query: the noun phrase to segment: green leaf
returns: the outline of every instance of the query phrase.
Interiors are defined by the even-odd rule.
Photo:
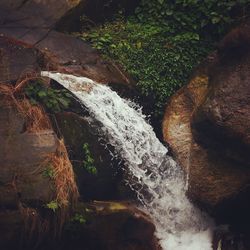
[[[169,16],[173,15],[173,11],[172,10],[168,10],[164,13],[167,13],[165,14]]]
[[[45,97],[47,95],[45,91],[44,90],[40,90],[38,93],[38,96],[41,97]]]
[[[62,104],[64,108],[68,108],[69,104],[69,101],[63,98],[59,98],[58,101]]]
[[[58,203],[56,203],[58,202],[54,200],[46,204],[46,208],[50,209],[54,212],[56,212],[56,211],[59,207]]]
[[[139,43],[138,41],[136,45],[137,49],[141,49],[142,45],[142,44],[139,40]]]
[[[219,19],[221,18],[217,16],[212,18],[212,23],[214,24],[219,23],[221,19]]]

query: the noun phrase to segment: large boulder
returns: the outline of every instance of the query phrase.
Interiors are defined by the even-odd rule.
[[[95,23],[111,17],[119,11],[121,10],[127,13],[132,11],[138,4],[140,0],[66,0],[68,1],[62,0],[1,0],[0,5],[0,22],[5,24],[5,28],[16,29],[20,34],[26,31],[31,32],[31,29],[44,29],[45,32],[55,28],[66,31],[79,31],[82,24],[81,20],[83,16]]]
[[[27,130],[27,119],[21,114],[13,100],[8,98],[4,95],[0,95],[0,175],[0,218],[1,230],[0,249],[16,249],[17,245],[21,244],[22,237],[25,237],[24,229],[27,222],[25,218],[29,211],[43,208],[47,204],[52,200],[55,194],[55,185],[51,178],[45,176],[48,166],[44,163],[48,155],[55,153],[58,145],[58,140],[55,134],[51,129],[44,127],[44,129],[36,132]],[[32,218],[36,218],[34,213]]]
[[[2,208],[18,208],[21,202],[26,205],[35,207],[44,205],[51,201],[54,193],[53,188],[53,183],[49,178],[45,178],[44,173],[46,170],[47,166],[43,164],[48,154],[55,153],[57,146],[57,138],[52,130],[47,129],[36,132],[25,132],[25,120],[19,113],[14,106],[8,103],[1,101],[0,110],[0,142],[0,167],[1,174],[0,181],[0,203]]]
[[[133,80],[118,67],[114,63],[103,60],[97,52],[88,45],[79,39],[52,30],[49,35],[38,43],[36,46],[31,45],[34,37],[27,36],[27,40],[24,36],[21,40],[17,40],[4,36],[0,36],[0,70],[1,74],[0,79],[3,82],[14,81],[23,76],[30,75],[39,75],[41,70],[51,70],[75,75],[88,77],[98,82],[110,84],[125,86],[129,89],[133,88],[134,84]]]
[[[40,69],[44,60],[44,56],[38,50],[19,41],[14,40],[6,37],[0,37],[0,79],[1,83],[6,82],[13,82],[29,73],[39,72]]]
[[[3,22],[7,20],[6,27],[19,29],[29,28],[33,28],[35,29],[40,28],[49,29],[53,28],[58,21],[68,12],[79,4],[82,0],[70,0],[66,1],[50,0],[24,0],[26,1],[20,0],[4,0],[0,2],[1,16],[0,20]]]
[[[80,249],[83,244],[86,249],[93,250],[98,249],[115,250],[160,250],[161,248],[158,243],[158,241],[154,234],[155,230],[155,226],[149,217],[144,213],[132,205],[127,203],[109,202],[94,202],[78,206],[75,212],[76,214],[71,221],[65,228],[64,236],[63,249]]]
[[[217,150],[221,151],[228,157],[236,160],[250,166],[250,81],[250,24],[234,30],[225,37],[221,42],[219,48],[219,57],[209,72],[209,89],[202,104],[194,111],[192,122],[193,133],[195,134],[196,140],[208,147],[212,147]]]
[[[129,199],[134,197],[128,186],[125,185],[121,160],[114,157],[112,152],[113,148],[109,147],[103,139],[99,137],[95,127],[90,121],[90,119],[87,115],[81,116],[71,112],[63,112],[56,114],[57,125],[63,137],[71,159],[74,166],[74,170],[77,176],[78,188],[83,200],[112,200]],[[83,146],[87,144],[90,154],[94,161],[92,166],[96,168],[97,173],[92,173],[85,167],[83,162],[87,156]]]
[[[188,193],[193,200],[200,204],[223,221],[229,221],[240,224],[245,224],[249,223],[250,193],[249,187],[250,179],[250,171],[247,152],[249,133],[249,112],[250,108],[249,95],[249,63],[249,51],[243,46],[241,47],[239,42],[231,41],[232,50],[226,50],[230,47],[224,40],[227,45],[224,50],[222,48],[217,52],[210,55],[207,59],[196,71],[192,77],[188,85],[184,87],[172,97],[166,109],[163,124],[163,128],[164,140],[169,143],[177,160],[187,173],[189,182],[189,188]],[[244,53],[232,58],[230,53],[235,51],[235,44],[237,49],[243,49]],[[242,35],[241,41],[245,45],[246,37]],[[244,30],[241,34],[250,34],[245,32],[245,28],[239,28]]]
[[[49,118],[40,105],[33,105],[22,95],[15,95],[13,86],[6,84],[1,84],[0,87],[0,199],[0,218],[1,230],[0,249],[33,249],[38,242],[46,237],[50,238],[51,232],[55,237],[59,232],[71,207],[76,201],[78,197],[78,191],[75,182],[72,166],[68,158],[67,152],[61,139],[59,140],[52,128]]]
[[[10,74],[13,79],[11,69],[8,73],[8,68],[12,69],[13,64],[17,66],[16,60],[18,61],[19,67],[17,71],[26,70],[32,71],[39,74],[39,69],[35,66],[38,64],[42,70],[51,70],[88,77],[99,82],[115,84],[122,84],[130,86],[134,84],[131,78],[117,65],[112,62],[102,59],[97,50],[93,49],[85,42],[75,37],[56,31],[55,28],[56,23],[71,10],[75,8],[81,12],[81,6],[86,4],[91,1],[72,0],[68,1],[42,0],[27,0],[19,4],[15,1],[1,1],[0,6],[0,40],[1,38],[0,50],[1,56],[0,69],[4,69],[8,74],[0,77],[7,81]],[[27,57],[27,62],[32,61],[26,50],[24,54],[23,48],[30,48],[29,54],[39,51],[43,56],[34,61],[31,68],[27,67],[25,60]],[[20,60],[24,60],[24,66],[20,65]]]

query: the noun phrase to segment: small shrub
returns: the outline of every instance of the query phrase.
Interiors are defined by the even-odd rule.
[[[85,224],[86,222],[86,217],[85,219],[84,215],[77,213],[71,218],[71,222],[82,224]]]
[[[92,45],[103,53],[105,57],[112,59],[123,65],[125,69],[134,77],[142,94],[147,96],[151,95],[156,102],[155,116],[162,115],[165,102],[175,91],[186,83],[193,69],[208,53],[214,49],[216,41],[225,33],[232,24],[244,16],[249,5],[247,0],[234,0],[230,1],[224,0],[220,1],[214,0],[178,0],[174,1],[168,0],[141,0],[141,4],[136,10],[134,15],[127,17],[119,16],[112,22],[108,22],[98,27],[95,27],[80,35],[83,40],[91,42]],[[238,15],[232,15],[237,10]]]
[[[143,95],[152,97],[156,102],[156,106],[155,115],[158,116],[162,114],[165,101],[170,96],[179,88],[185,84],[192,70],[213,47],[210,42],[201,41],[195,33],[189,32],[183,33],[176,35],[168,36],[163,28],[154,24],[145,24],[129,20],[129,21],[120,20],[115,22],[106,24],[82,35],[83,39],[91,42],[93,46],[101,51],[107,58],[111,58],[124,66],[126,70],[130,73],[137,82],[138,87]]]
[[[89,144],[88,143],[84,143],[83,145],[83,149],[84,157],[85,158],[82,163],[83,168],[89,173],[94,175],[98,175],[96,174],[98,173],[96,167],[94,165],[94,160],[89,148]]]
[[[29,99],[32,104],[36,104],[39,103],[43,105],[49,112],[55,113],[68,108],[71,101],[70,100],[71,95],[69,94],[67,90],[62,89],[59,90],[46,87],[42,82],[38,81],[34,82],[33,82],[26,87],[25,89],[25,93]]]
[[[154,22],[164,26],[169,33],[176,34],[182,32],[193,32],[199,35],[209,37],[213,37],[217,38],[224,34],[230,25],[237,21],[236,19],[244,18],[246,11],[249,6],[249,1],[247,0],[196,0],[178,0],[174,1],[168,0],[141,0],[140,6],[135,10],[136,18],[140,20],[140,22]]]

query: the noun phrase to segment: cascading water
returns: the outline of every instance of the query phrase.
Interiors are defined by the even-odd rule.
[[[107,138],[109,143],[115,148],[116,152],[125,162],[126,167],[133,180],[129,185],[135,190],[143,206],[143,208],[152,218],[156,225],[158,237],[164,250],[212,250],[212,230],[213,224],[211,220],[198,209],[192,205],[186,196],[186,188],[184,175],[180,168],[172,158],[167,155],[167,148],[163,146],[157,138],[152,128],[146,121],[140,109],[136,108],[132,102],[123,99],[115,92],[111,90],[108,86],[97,83],[88,78],[44,71],[41,74],[55,80],[74,94],[88,110],[93,119],[99,122],[101,134]]]

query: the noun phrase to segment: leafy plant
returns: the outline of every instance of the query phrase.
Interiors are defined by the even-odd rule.
[[[47,166],[47,168],[43,171],[42,175],[44,176],[42,177],[48,177],[52,179],[56,178],[55,177],[55,173],[53,167],[51,165]]]
[[[212,48],[212,44],[208,42],[200,41],[198,36],[194,33],[190,32],[169,36],[166,33],[163,27],[152,24],[145,24],[137,22],[133,20],[123,21],[119,21],[108,23],[103,26],[92,30],[88,33],[83,34],[82,38],[89,41],[107,57],[112,59],[123,65],[128,72],[134,77],[140,90],[143,95],[152,97],[156,102],[155,116],[162,115],[165,100],[170,96],[179,88],[185,84],[192,70]],[[108,33],[110,37],[106,43],[102,38]]]
[[[53,212],[57,212],[56,211],[59,207],[59,205],[56,200],[52,200],[52,201],[46,204],[45,207],[52,210]]]
[[[77,213],[72,217],[71,222],[82,224],[85,224],[86,222],[86,218],[81,214]]]
[[[70,100],[71,95],[69,94],[67,90],[61,89],[59,90],[46,87],[42,82],[38,81],[37,81],[30,84],[25,88],[25,93],[30,100],[32,104],[35,104],[40,103],[45,107],[51,112],[58,112],[64,109],[68,108],[71,101]]]
[[[168,0],[141,0],[141,4],[136,10],[136,17],[142,22],[155,22],[165,26],[168,31],[174,34],[181,32],[194,32],[200,35],[211,36],[217,37],[223,34],[230,25],[238,18],[243,16],[249,2],[248,0],[207,0],[202,1],[200,0],[178,0],[174,1]],[[233,13],[237,12],[238,16]]]
[[[86,171],[90,173],[91,174],[96,175],[98,173],[96,167],[94,165],[94,160],[92,156],[89,148],[89,144],[88,143],[84,143],[83,146],[84,158],[85,158],[82,163],[82,165]]]
[[[175,91],[186,83],[193,69],[208,53],[214,49],[215,44],[219,37],[225,33],[227,29],[235,20],[232,14],[233,10],[238,9],[240,13],[247,8],[247,0],[233,0],[229,1],[225,0],[220,1],[214,0],[178,0],[174,1],[168,0],[141,0],[141,4],[136,10],[134,15],[127,18],[123,17],[119,17],[115,21],[106,23],[79,35],[83,40],[91,42],[92,45],[103,53],[105,57],[112,59],[123,65],[125,69],[134,77],[142,94],[146,96],[151,96],[156,105],[155,112],[155,116],[161,116],[163,112],[165,102]]]

